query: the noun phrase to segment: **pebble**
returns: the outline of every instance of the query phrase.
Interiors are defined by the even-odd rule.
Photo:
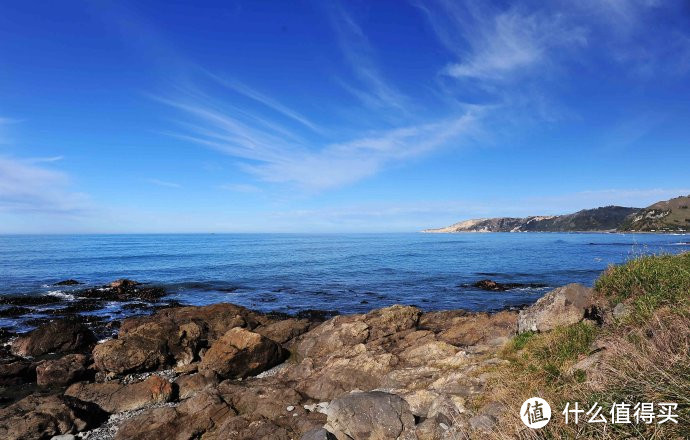
[[[292,412],[295,408],[295,407],[291,405],[292,406],[289,406],[286,408],[288,412]]]

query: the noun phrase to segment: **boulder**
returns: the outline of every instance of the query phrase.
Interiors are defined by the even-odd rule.
[[[182,400],[189,398],[195,395],[199,392],[210,387],[214,387],[218,384],[218,380],[215,374],[211,371],[206,372],[183,375],[177,378],[174,382],[178,391],[178,398]]]
[[[250,415],[254,418],[261,417],[274,421],[282,416],[304,413],[304,409],[300,407],[303,397],[289,385],[278,382],[274,382],[247,384],[230,381],[225,381],[218,386],[218,392],[225,401],[231,404],[234,409],[241,415]]]
[[[547,331],[559,326],[564,326],[576,323],[583,319],[587,310],[592,304],[593,289],[574,283],[550,291],[530,307],[519,312],[518,325],[518,333],[529,331]]]
[[[34,381],[36,372],[33,363],[27,360],[18,357],[16,358],[3,359],[0,365],[0,386],[17,385],[26,382]]]
[[[503,311],[494,314],[480,313],[453,318],[447,325],[446,329],[442,330],[438,336],[440,340],[456,346],[468,346],[483,343],[487,343],[500,338],[512,336],[517,332],[517,313],[509,311]]]
[[[69,320],[56,320],[45,324],[30,332],[20,336],[12,343],[11,350],[15,355],[26,357],[33,356],[38,356],[50,353],[66,353],[82,351],[90,348],[96,341],[93,333],[85,325]]]
[[[56,286],[69,286],[82,284],[78,281],[73,279],[68,279],[57,282],[53,285]]]
[[[394,440],[399,438],[404,431],[409,431],[414,428],[414,417],[410,411],[407,402],[396,395],[378,391],[359,392],[346,395],[334,400],[329,406],[326,429],[334,434],[340,440],[350,439],[359,440]]]
[[[78,432],[98,426],[107,419],[107,414],[93,404],[85,403],[73,398],[62,396],[43,396],[31,395],[5,408],[0,409],[0,438],[9,440],[44,439],[49,439],[53,436]]]
[[[323,428],[316,428],[309,431],[304,434],[299,440],[337,440],[336,436]]]
[[[351,315],[347,316],[337,316],[323,323],[300,337],[295,349],[297,356],[303,358],[311,357],[314,358],[326,358],[343,349],[365,342],[369,336],[369,326],[363,322],[363,315]]]
[[[412,306],[394,305],[392,306],[376,310],[365,315],[364,322],[369,326],[370,330],[369,339],[373,340],[416,327],[422,314],[421,310]]]
[[[398,363],[398,358],[390,353],[383,353],[377,354],[359,349],[360,353],[353,357],[332,358],[322,367],[300,380],[296,386],[297,390],[316,400],[329,400],[353,390],[370,390],[379,388],[384,378]],[[301,364],[295,368],[299,369],[307,365]]]
[[[219,425],[226,419],[235,415],[233,409],[219,397],[217,393],[212,390],[206,390],[191,398],[186,400],[176,407],[161,407],[147,410],[140,414],[123,422],[120,426],[115,437],[116,440],[156,440],[163,439],[188,440],[201,438],[207,431]]]
[[[131,318],[124,321],[120,328],[118,338],[98,345],[93,352],[95,364],[99,370],[118,374],[149,371],[164,368],[185,366],[200,359],[200,353],[231,328],[240,327],[251,329],[266,321],[264,317],[239,306],[221,303],[202,307],[179,307],[160,310],[151,316]]]
[[[89,360],[88,356],[81,354],[70,354],[57,359],[43,361],[36,366],[36,376],[38,385],[46,386],[49,385],[68,385],[83,378],[87,372],[87,367]]]
[[[278,321],[265,326],[258,327],[255,331],[263,336],[281,344],[284,344],[309,330],[311,323],[308,319],[298,319],[290,318],[284,320]]]
[[[236,327],[229,330],[208,349],[203,357],[199,366],[199,371],[212,371],[222,378],[243,378],[251,375],[255,375],[272,367],[283,361],[285,353],[280,345],[272,340],[243,328]]]
[[[65,395],[74,397],[80,400],[93,403],[109,413],[115,413],[139,409],[153,404],[167,402],[173,397],[173,385],[163,378],[154,375],[141,382],[126,385],[117,382],[91,383],[82,382],[74,384],[65,391]]]
[[[162,335],[159,337],[135,334],[124,338],[113,339],[97,345],[92,352],[95,365],[100,371],[119,374],[154,370],[161,367],[170,366],[170,357],[166,341]]]
[[[540,283],[500,283],[489,279],[485,279],[474,283],[472,286],[483,290],[492,291],[504,291],[519,288],[539,288],[548,287],[544,284]]]

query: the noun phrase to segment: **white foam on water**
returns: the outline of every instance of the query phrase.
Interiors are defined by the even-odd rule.
[[[68,293],[61,291],[57,290],[47,291],[46,295],[51,296],[58,297],[70,301],[75,299],[76,298],[72,295]]]

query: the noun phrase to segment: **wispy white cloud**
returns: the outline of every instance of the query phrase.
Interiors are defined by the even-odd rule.
[[[162,187],[171,188],[180,188],[183,186],[179,184],[172,182],[162,180],[151,178],[152,179],[147,179],[147,182],[154,185]]]
[[[206,70],[207,75],[208,75],[220,84],[255,101],[260,103],[272,110],[281,114],[295,121],[317,133],[322,133],[323,131],[319,126],[300,113],[288,107],[274,99],[265,95],[250,87],[238,81],[226,79]]]
[[[332,4],[330,12],[330,18],[343,54],[346,60],[362,86],[356,86],[344,81],[340,81],[343,87],[366,105],[375,108],[394,108],[398,110],[405,110],[409,104],[409,99],[388,81],[384,78],[377,63],[374,51],[365,33],[348,12],[337,4]]]
[[[549,60],[550,51],[563,47],[586,45],[586,34],[584,29],[571,25],[559,14],[551,14],[541,11],[527,11],[518,7],[502,10],[498,10],[482,3],[456,2],[448,0],[439,0],[434,8],[425,3],[416,4],[425,14],[439,39],[460,60],[448,65],[445,70],[446,74],[458,78],[464,77],[485,80],[508,80],[538,65],[542,68]]]
[[[482,111],[477,108],[466,113],[429,123],[420,123],[393,129],[371,132],[346,142],[325,142],[321,144],[294,141],[241,121],[234,115],[223,113],[198,103],[167,102],[186,113],[188,121],[182,126],[187,130],[172,134],[244,160],[244,169],[266,182],[291,183],[310,190],[322,190],[352,183],[374,174],[387,164],[413,157],[439,147],[463,135],[472,135]]]
[[[70,187],[70,179],[65,173],[38,166],[35,159],[21,159],[6,157],[0,157],[0,211],[60,214],[75,214],[87,210],[88,200],[84,194],[72,191]]]

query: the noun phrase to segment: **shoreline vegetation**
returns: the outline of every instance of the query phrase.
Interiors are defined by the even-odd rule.
[[[312,440],[383,439],[419,440],[531,438],[687,438],[690,434],[690,253],[640,257],[602,272],[593,289],[573,283],[550,291],[530,307],[493,313],[472,313],[461,310],[425,312],[413,306],[396,305],[362,314],[334,316],[316,311],[295,316],[261,313],[227,303],[202,306],[152,305],[153,314],[105,324],[117,336],[101,341],[89,326],[69,318],[42,323],[37,329],[14,338],[4,347],[0,361],[0,386],[3,392],[0,413],[0,436],[5,439],[46,439],[65,434],[93,440],[118,439],[293,439]],[[677,402],[678,423],[566,424],[561,413],[566,404],[577,402],[585,409],[598,402],[606,416],[614,403]],[[83,290],[86,298],[116,300],[145,297],[154,305],[164,294],[156,288],[121,280],[101,288]],[[528,429],[519,418],[521,402],[533,396],[543,397],[553,408],[551,423],[539,430]],[[488,290],[511,287],[481,280]]]
[[[690,195],[678,197],[667,201],[660,201],[644,209],[618,206],[609,206],[583,210],[570,214],[546,216],[482,218],[462,221],[446,227],[426,229],[421,232],[428,233],[494,232],[571,232],[590,233],[594,232],[609,233],[690,233]]]

